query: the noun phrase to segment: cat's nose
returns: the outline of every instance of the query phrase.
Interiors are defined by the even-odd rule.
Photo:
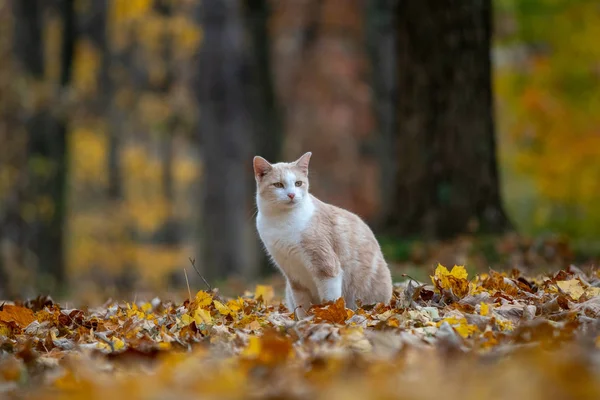
[[[287,196],[291,199],[293,200],[295,196],[295,194],[293,193],[288,193]]]

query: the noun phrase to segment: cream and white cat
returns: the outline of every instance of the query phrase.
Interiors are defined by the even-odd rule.
[[[308,152],[294,162],[271,164],[262,157],[256,156],[253,161],[257,190],[256,198],[258,210],[256,223],[259,235],[269,254],[287,279],[286,294],[286,304],[290,311],[296,310],[298,317],[304,317],[311,304],[318,304],[344,297],[347,307],[355,308],[357,299],[363,304],[388,303],[392,295],[392,283],[390,271],[385,261],[378,243],[370,228],[356,215],[343,209],[324,203],[309,193],[308,165],[312,153]]]

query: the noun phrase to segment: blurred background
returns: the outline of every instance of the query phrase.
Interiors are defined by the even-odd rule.
[[[545,269],[597,263],[600,247],[600,3],[595,0],[412,0],[0,0],[0,298],[28,297],[43,292],[57,297],[90,300],[113,296],[135,297],[144,293],[186,292],[186,276],[195,291],[204,284],[189,262],[190,257],[210,284],[238,294],[255,281],[281,283],[263,254],[254,227],[254,182],[251,159],[257,153],[271,161],[292,160],[311,150],[311,188],[316,197],[358,213],[374,228],[397,280],[405,273],[424,280],[436,262],[466,264],[470,270],[493,268]]]

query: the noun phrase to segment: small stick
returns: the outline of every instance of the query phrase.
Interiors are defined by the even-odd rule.
[[[111,341],[106,337],[102,335],[97,332],[94,332],[94,336],[99,339],[103,342],[107,344],[111,348],[111,352],[115,352],[115,350],[114,343]]]
[[[418,285],[416,286],[420,285],[418,284],[420,283],[409,275],[404,273],[400,275],[403,277],[407,277]]]
[[[187,274],[185,267],[184,268],[184,274],[186,281],[188,292],[189,297],[189,301],[192,301],[192,299],[190,287]]]
[[[189,260],[194,269],[201,278],[210,291],[212,291],[213,290],[211,286],[199,271],[196,266],[195,263],[195,257],[193,260],[190,256]]]

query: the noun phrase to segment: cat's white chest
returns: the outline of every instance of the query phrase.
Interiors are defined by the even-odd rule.
[[[282,216],[278,218],[266,217],[259,213],[257,220],[257,228],[260,236],[267,250],[277,265],[287,277],[301,284],[312,291],[317,289],[314,281],[306,255],[302,247],[302,234],[309,222],[312,215],[299,215],[291,214],[287,216]]]

